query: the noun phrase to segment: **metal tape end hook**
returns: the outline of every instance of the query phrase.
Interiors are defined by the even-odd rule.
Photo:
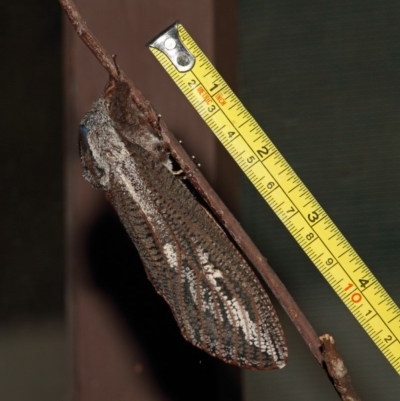
[[[179,21],[176,22],[167,28],[158,35],[145,44],[145,45],[159,50],[165,54],[179,72],[186,72],[192,69],[195,63],[195,58],[183,44],[180,38],[178,30]]]

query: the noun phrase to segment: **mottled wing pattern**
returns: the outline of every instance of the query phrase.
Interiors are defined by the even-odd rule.
[[[117,172],[119,178],[112,181],[112,189],[109,193],[112,202],[140,254],[148,276],[159,294],[163,296],[170,306],[184,337],[199,348],[232,364],[253,369],[269,369],[280,368],[285,365],[287,354],[283,333],[272,305],[254,273],[227,236],[188,190],[163,164],[155,162],[145,150],[137,145],[130,145],[131,156],[135,163],[135,177],[131,177],[132,171],[128,166]],[[129,184],[135,180],[146,183],[140,193]]]

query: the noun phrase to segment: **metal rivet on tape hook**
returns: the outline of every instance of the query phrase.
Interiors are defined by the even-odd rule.
[[[180,39],[178,31],[178,27],[179,21],[177,21],[160,34],[155,38],[149,41],[146,45],[157,49],[163,52],[171,61],[178,71],[182,72],[186,72],[192,69],[195,63],[195,58],[188,50],[184,45]]]

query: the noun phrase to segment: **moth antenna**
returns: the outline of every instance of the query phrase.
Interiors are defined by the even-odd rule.
[[[118,64],[116,60],[117,60],[117,56],[115,53],[113,56],[112,54],[112,59],[113,59],[116,70],[119,78],[120,78],[121,74],[121,72]]]

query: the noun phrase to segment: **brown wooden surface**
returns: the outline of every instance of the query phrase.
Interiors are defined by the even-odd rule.
[[[158,388],[150,371],[146,356],[110,297],[94,281],[87,246],[92,227],[107,207],[102,193],[93,189],[82,178],[77,148],[77,128],[81,118],[100,94],[107,81],[108,76],[92,55],[79,40],[67,21],[64,28],[65,92],[66,205],[67,271],[68,278],[67,301],[72,352],[71,364],[73,396],[80,400],[160,400],[167,399]],[[233,210],[237,210],[237,171],[233,164],[191,106],[144,45],[146,41],[176,20],[180,20],[233,88],[236,82],[236,10],[233,2],[221,1],[186,2],[182,1],[138,1],[132,2],[83,0],[76,3],[90,27],[110,53],[117,54],[119,63],[161,114],[172,131],[184,141],[184,145],[188,152],[195,155],[204,173],[225,201]],[[131,268],[143,269],[138,265]],[[137,305],[143,309],[147,305]]]

